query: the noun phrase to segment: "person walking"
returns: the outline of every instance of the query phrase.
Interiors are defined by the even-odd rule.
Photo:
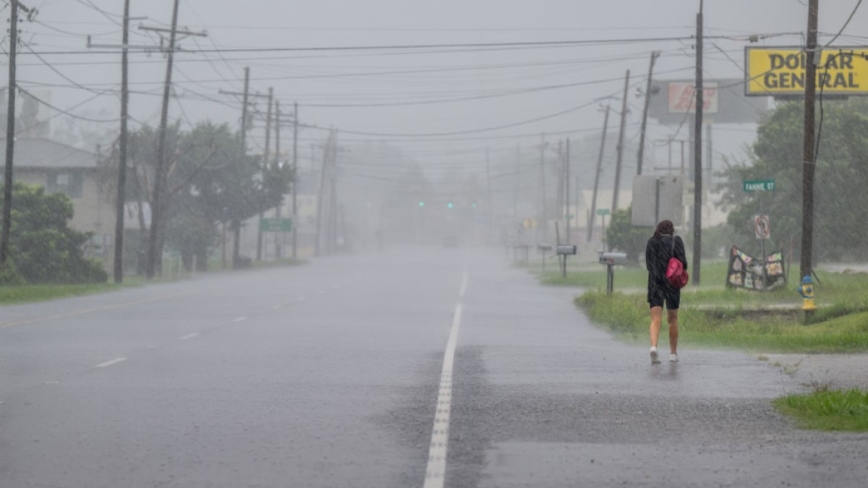
[[[674,234],[674,225],[669,219],[659,222],[652,237],[647,241],[645,253],[646,267],[648,271],[648,287],[647,298],[650,308],[650,339],[651,343],[650,354],[652,364],[660,364],[657,344],[662,322],[663,307],[666,306],[669,329],[670,354],[669,361],[673,363],[678,361],[677,350],[679,329],[678,325],[678,312],[681,294],[680,290],[672,287],[666,277],[666,272],[670,258],[674,257],[681,261],[687,271],[687,262],[685,248],[683,240]]]

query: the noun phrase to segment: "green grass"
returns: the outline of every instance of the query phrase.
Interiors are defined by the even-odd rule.
[[[557,268],[556,260],[551,268],[547,267],[547,271],[542,272],[540,268],[533,270],[540,280],[541,284],[551,286],[569,286],[589,288],[604,288],[606,284],[606,267],[598,264],[596,269],[588,272],[587,267],[577,270],[568,269],[567,278],[563,277],[561,272]],[[642,267],[616,267],[614,274],[614,283],[615,289],[624,288],[645,288],[647,284],[647,271]],[[702,271],[702,284],[701,289],[708,288],[720,289],[724,287],[728,262],[719,261],[703,262]]]
[[[868,392],[853,389],[845,391],[831,390],[821,388],[814,392],[804,395],[790,395],[776,399],[773,403],[781,413],[797,418],[798,427],[815,430],[868,432]]]
[[[111,282],[95,284],[49,284],[14,286],[0,286],[0,305],[10,305],[46,301],[63,298],[83,296],[114,291],[130,287],[141,286],[148,283],[171,282],[180,279],[177,275],[177,260],[173,266],[164,266],[164,275],[150,281],[141,276],[125,276],[123,284],[117,285]],[[252,269],[267,268],[283,266],[294,266],[308,263],[308,261],[287,259],[253,263]],[[220,265],[212,269],[212,271],[220,271]],[[189,276],[187,272],[180,277]],[[167,260],[167,264],[173,264]]]
[[[62,298],[84,296],[118,290],[125,287],[140,286],[145,280],[136,278],[125,280],[125,284],[119,285],[112,283],[65,285],[53,284],[14,286],[6,286],[0,287],[0,305],[6,305],[37,302]]]
[[[734,348],[760,352],[803,353],[836,353],[868,351],[868,313],[852,314],[814,322],[810,327],[804,325],[797,307],[783,310],[764,310],[748,309],[740,306],[704,309],[687,307],[688,296],[682,296],[682,308],[679,313],[680,341],[683,344],[715,348]],[[616,294],[608,296],[603,291],[590,291],[575,300],[577,305],[584,309],[593,321],[628,341],[646,341],[650,319],[645,294]],[[664,325],[660,341],[664,343],[669,339]]]

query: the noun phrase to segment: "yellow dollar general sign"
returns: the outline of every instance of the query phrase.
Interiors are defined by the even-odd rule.
[[[746,49],[746,96],[767,96],[804,95],[805,87],[806,57],[805,52],[800,48],[771,48],[750,47]],[[837,47],[822,51],[821,59],[817,69],[817,91],[825,94],[844,95],[868,95],[868,49],[855,47]]]

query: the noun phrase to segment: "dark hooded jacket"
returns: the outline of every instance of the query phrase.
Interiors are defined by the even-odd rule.
[[[674,256],[682,262],[685,270],[688,268],[684,243],[680,236],[665,235],[658,237],[652,237],[647,241],[645,253],[646,267],[649,273],[648,283],[649,293],[653,290],[660,289],[672,290],[665,276],[670,258]],[[674,238],[674,254],[672,243]]]

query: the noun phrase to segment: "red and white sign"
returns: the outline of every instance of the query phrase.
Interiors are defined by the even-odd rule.
[[[669,113],[694,113],[696,104],[695,95],[695,84],[691,83],[677,82],[670,82],[669,86],[668,107]],[[704,85],[703,113],[716,114],[719,110],[719,92],[717,83],[708,83]]]
[[[754,215],[754,221],[755,233],[756,239],[769,239],[770,235],[770,224],[768,215]]]

